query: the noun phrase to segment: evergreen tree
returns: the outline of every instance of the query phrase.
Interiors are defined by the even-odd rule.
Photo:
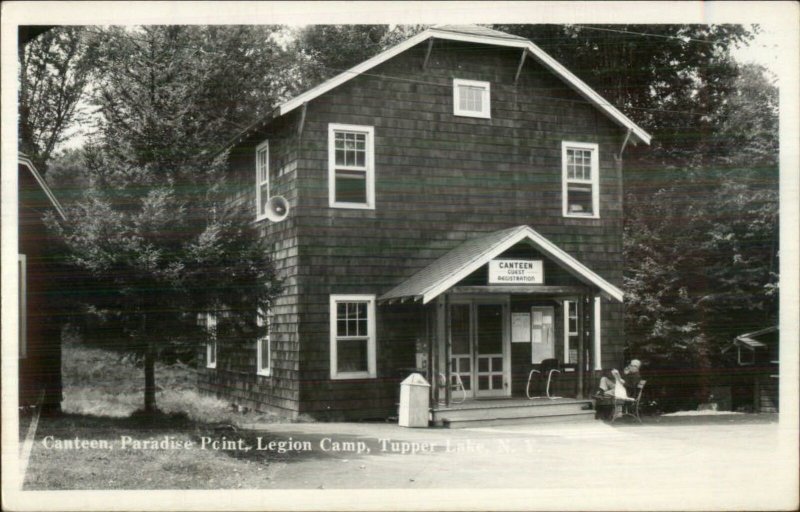
[[[715,128],[707,138],[703,165],[668,168],[681,179],[662,183],[662,188],[647,194],[629,192],[626,198],[625,236],[627,323],[626,332],[631,351],[661,365],[708,367],[719,363],[720,350],[738,334],[763,327],[777,321],[778,307],[778,91],[763,69],[755,66],[743,66],[738,76],[730,79],[729,91],[719,109],[709,118]]]
[[[201,27],[148,26],[133,29],[111,28],[98,34],[102,50],[97,56],[93,103],[99,111],[99,133],[84,150],[85,178],[88,184],[82,198],[71,207],[66,224],[49,219],[69,247],[68,260],[75,266],[79,283],[84,284],[82,298],[95,309],[119,314],[129,338],[125,348],[143,354],[145,379],[144,411],[156,411],[154,363],[160,347],[177,342],[194,343],[205,334],[196,324],[199,313],[219,312],[219,334],[230,343],[250,343],[260,334],[255,315],[267,310],[279,287],[266,245],[252,223],[252,207],[232,200],[238,187],[225,176],[226,153],[220,151],[228,123],[235,122],[240,111],[233,104],[213,102],[214,93],[219,91],[220,70],[214,67],[225,55],[207,51],[208,38]]]
[[[738,25],[625,25],[603,26],[561,25],[508,25],[495,28],[527,37],[553,56],[654,136],[652,145],[629,148],[626,153],[624,250],[625,254],[626,336],[631,354],[647,360],[652,365],[680,367],[708,367],[718,363],[720,349],[737,334],[764,326],[777,318],[777,195],[778,173],[777,90],[767,71],[757,66],[740,66],[733,58],[731,49],[752,39],[757,28]]]

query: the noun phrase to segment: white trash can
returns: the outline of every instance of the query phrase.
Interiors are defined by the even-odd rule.
[[[423,376],[418,373],[412,373],[401,383],[400,404],[398,418],[399,416],[398,425],[404,427],[427,427],[429,416],[429,391],[430,385]]]

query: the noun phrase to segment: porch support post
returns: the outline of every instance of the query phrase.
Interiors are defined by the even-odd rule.
[[[586,309],[586,296],[581,294],[578,304],[578,325],[577,370],[577,391],[576,398],[582,399],[584,395],[585,352],[585,341],[587,328],[585,315]]]
[[[592,391],[588,388],[591,386],[591,382],[595,380],[594,367],[597,359],[595,337],[596,339],[596,322],[598,321],[595,317],[596,310],[595,307],[595,300],[596,294],[593,292],[586,296],[586,303],[585,301],[587,323],[586,330],[586,348],[587,358],[585,362],[584,370],[588,369],[588,379],[584,379],[584,386],[583,390],[585,395],[590,395]]]
[[[437,403],[440,396],[440,386],[438,376],[445,373],[445,366],[444,366],[447,334],[445,297],[441,295],[436,299],[436,337],[436,349],[435,351],[437,360],[435,366],[432,366],[432,378],[435,389],[435,394],[434,398]]]
[[[431,385],[429,389],[429,402],[432,408],[434,404],[437,396],[437,391],[435,379],[436,371],[436,361],[435,357],[436,351],[435,345],[437,341],[436,326],[436,310],[437,306],[436,303],[423,306],[426,318],[426,331],[428,354],[427,374],[426,377]]]
[[[446,407],[449,407],[451,403],[451,353],[452,351],[450,335],[451,331],[451,318],[449,304],[449,298],[447,294],[444,294],[444,306],[446,322],[445,321],[446,329],[444,340],[445,342],[445,359],[444,363],[445,367],[445,403]]]

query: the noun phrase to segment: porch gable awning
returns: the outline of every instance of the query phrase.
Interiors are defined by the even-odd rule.
[[[490,233],[464,242],[377,299],[382,302],[396,300],[419,300],[426,304],[519,242],[526,241],[581,281],[597,287],[607,296],[619,302],[623,301],[623,291],[607,281],[527,225],[523,225]]]

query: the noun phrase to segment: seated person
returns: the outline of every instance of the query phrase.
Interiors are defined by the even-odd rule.
[[[627,398],[627,394],[624,386],[626,381],[622,379],[618,370],[613,368],[610,372],[606,372],[601,378],[599,384],[599,390],[597,394],[610,398]]]
[[[621,406],[616,400],[620,398],[624,399],[627,398],[624,386],[624,382],[616,368],[609,371],[604,371],[599,383],[598,390],[596,394],[597,398],[596,407],[596,419],[610,420],[621,414]]]
[[[632,359],[629,364],[623,371],[625,378],[623,383],[629,397],[636,397],[638,393],[638,386],[640,381],[642,380],[640,375],[641,361],[637,359]]]

